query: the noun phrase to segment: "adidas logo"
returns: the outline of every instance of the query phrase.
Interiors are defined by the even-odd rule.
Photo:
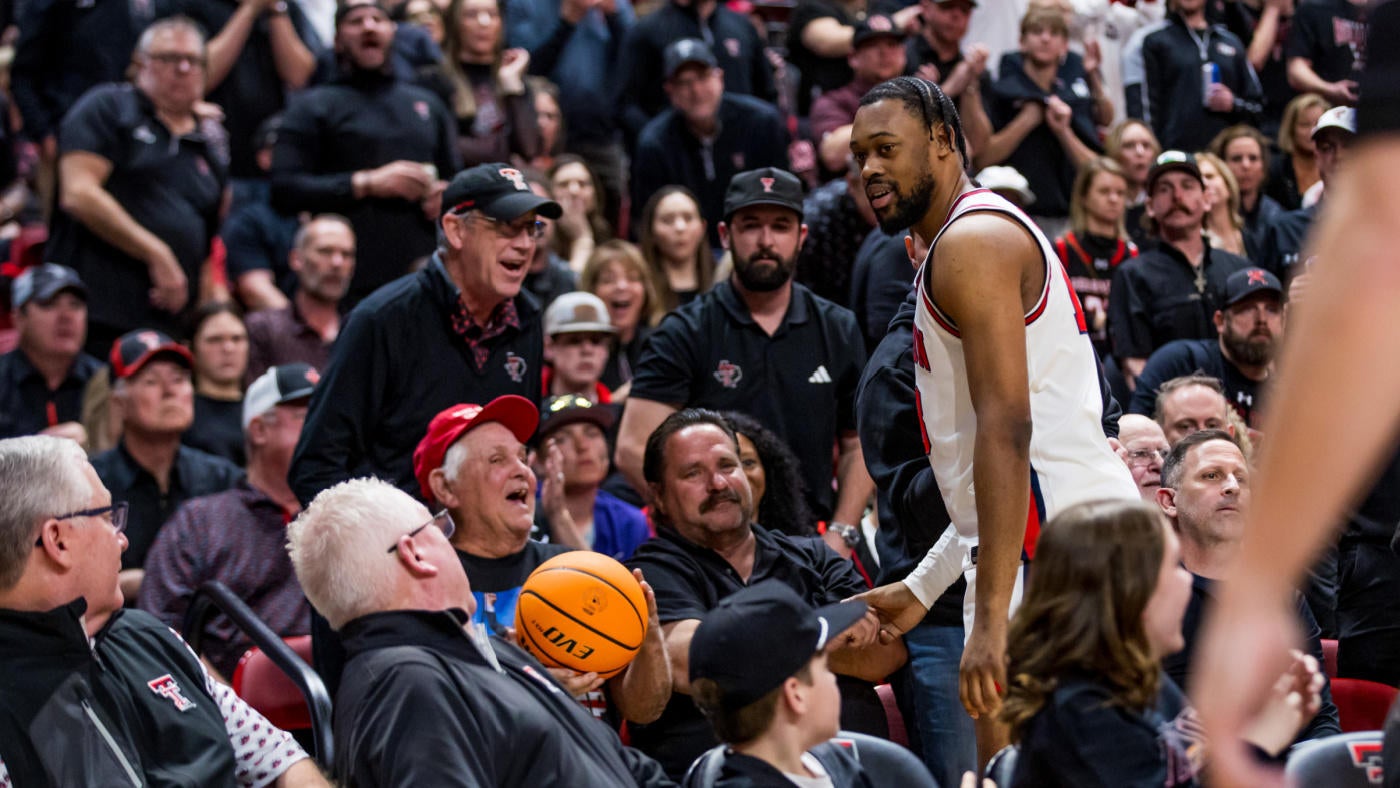
[[[832,383],[832,379],[829,374],[824,365],[820,365],[808,378],[808,382],[813,384]]]

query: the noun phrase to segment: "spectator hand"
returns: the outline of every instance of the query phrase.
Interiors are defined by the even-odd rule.
[[[986,44],[978,43],[972,46],[967,53],[965,58],[965,62],[969,63],[973,70],[973,76],[980,77],[986,70],[987,65],[990,58],[990,50]]]
[[[524,79],[530,60],[530,56],[527,50],[520,48],[512,48],[504,51],[501,56],[501,61],[497,73],[497,83],[501,92],[507,95],[519,95],[525,92]]]
[[[1211,86],[1206,103],[1208,109],[1218,112],[1228,112],[1232,110],[1234,105],[1234,96],[1232,91],[1225,85],[1218,83]]]
[[[39,434],[71,439],[81,445],[86,446],[88,439],[87,432],[80,422],[70,421],[54,425],[41,430]]]
[[[1355,80],[1344,79],[1330,84],[1329,88],[1324,95],[1334,104],[1356,105],[1358,98],[1358,84]]]
[[[566,690],[575,698],[581,697],[592,691],[599,689],[606,680],[593,672],[583,673],[570,669],[565,668],[547,667],[548,672],[563,685]]]
[[[849,629],[842,633],[833,643],[835,648],[844,649],[859,649],[874,645],[880,642],[881,625],[878,617],[873,610],[867,610],[866,614],[855,624]]]
[[[422,163],[403,160],[397,160],[368,171],[366,182],[366,196],[385,198],[397,198],[415,202],[424,201],[437,179]]]
[[[1057,96],[1051,96],[1046,100],[1044,120],[1047,126],[1057,134],[1069,133],[1072,114],[1072,110],[1069,105]]]
[[[150,302],[156,307],[172,313],[177,313],[184,308],[188,300],[188,280],[183,269],[166,244],[160,243],[159,247],[148,257],[147,262],[153,286],[150,292]]]
[[[1084,42],[1083,65],[1085,72],[1089,74],[1093,74],[1098,71],[1102,63],[1102,57],[1100,45],[1097,39],[1089,39]]]
[[[941,74],[937,66],[932,63],[925,63],[916,70],[916,76],[920,78],[936,84],[941,82]]]
[[[974,719],[978,719],[983,715],[994,716],[1000,707],[1000,696],[1006,684],[1007,623],[1005,619],[997,622],[987,622],[976,618],[964,649],[960,669],[960,698],[969,715]]]
[[[441,214],[441,199],[447,185],[447,181],[437,180],[433,184],[428,192],[421,201],[420,205],[426,218],[430,221],[436,222]]]
[[[854,599],[865,601],[878,618],[882,625],[879,631],[879,638],[882,643],[892,642],[917,625],[928,611],[908,587],[900,580],[854,596]]]
[[[642,588],[647,607],[648,619],[648,633],[654,631],[660,634],[660,627],[659,616],[654,591],[650,585],[645,579],[641,569],[633,569],[632,574]]]
[[[963,773],[960,783],[960,788],[978,788],[977,774],[971,770]],[[983,778],[981,782],[981,788],[998,788],[994,781],[989,778]]]

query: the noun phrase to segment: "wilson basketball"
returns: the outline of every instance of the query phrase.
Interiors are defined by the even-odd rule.
[[[522,586],[516,608],[516,631],[521,644],[544,665],[597,673],[605,678],[615,675],[628,665],[642,644],[648,625],[646,604],[641,585],[621,563],[606,555],[582,550],[561,554],[547,561],[534,570]]]

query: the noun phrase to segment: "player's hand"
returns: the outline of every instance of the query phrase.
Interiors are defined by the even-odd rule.
[[[1321,702],[1320,693],[1324,682],[1315,658],[1296,650],[1291,653],[1292,661],[1289,667],[1274,683],[1266,705],[1244,733],[1243,738],[1271,754],[1277,754],[1290,745],[1300,731],[1316,714]]]
[[[855,595],[854,599],[864,600],[881,622],[879,638],[882,643],[888,643],[898,639],[920,622],[927,613],[927,609],[901,580]]]
[[[167,245],[160,243],[147,259],[148,269],[153,285],[149,295],[151,304],[160,309],[173,313],[181,311],[188,302],[188,279],[183,269]]]
[[[1210,86],[1205,106],[1212,111],[1221,112],[1227,112],[1232,110],[1234,105],[1234,95],[1230,88],[1223,84],[1217,83]]]
[[[960,698],[969,715],[974,719],[980,719],[983,715],[992,716],[999,710],[1001,693],[1006,685],[1007,624],[1004,620],[990,626],[975,620],[964,650],[960,668],[959,686]]]
[[[605,680],[594,672],[583,673],[570,669],[565,668],[547,667],[548,672],[556,678],[573,697],[578,698],[600,688]]]

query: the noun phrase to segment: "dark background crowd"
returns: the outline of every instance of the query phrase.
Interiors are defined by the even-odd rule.
[[[596,550],[645,570],[663,626],[696,618],[735,587],[732,578],[685,535],[709,514],[667,483],[668,436],[706,422],[689,408],[724,412],[712,426],[736,436],[761,560],[752,579],[801,576],[807,603],[821,605],[905,576],[948,526],[911,422],[912,261],[904,233],[879,230],[849,144],[858,102],[874,85],[904,74],[935,81],[958,108],[974,179],[1024,209],[1050,238],[1080,303],[1121,418],[1105,429],[1149,503],[1163,500],[1201,594],[1230,570],[1216,550],[1237,535],[1184,498],[1241,495],[1233,471],[1209,493],[1191,488],[1191,452],[1170,453],[1193,432],[1221,430],[1244,466],[1267,435],[1258,431],[1290,306],[1305,300],[1315,259],[1302,256],[1309,229],[1358,132],[1354,108],[1366,59],[1367,3],[1347,0],[771,0],[348,0],[11,1],[0,8],[0,307],[0,439],[46,433],[80,442],[113,499],[128,504],[121,582],[127,601],[177,628],[195,587],[222,579],[282,636],[330,633],[308,603],[285,551],[286,524],[325,489],[372,474],[451,517],[480,620],[494,630],[513,625],[515,595],[529,570],[564,549]],[[1400,456],[1396,456],[1315,569],[1298,608],[1318,639],[1338,640],[1337,675],[1400,686],[1400,561],[1390,547],[1400,515]],[[889,677],[913,747],[944,785],[975,764],[971,724],[958,702],[956,672],[963,639],[959,582],[895,648],[879,644],[830,663],[840,682],[844,727],[891,736],[876,688]],[[713,740],[683,683],[559,676],[578,698],[676,776]],[[226,677],[249,643],[216,619],[203,656]],[[473,411],[515,394],[530,413],[489,418],[509,428],[490,446]],[[1330,700],[1305,736],[1337,732]],[[1190,694],[1185,658],[1168,670]],[[343,655],[321,666],[334,686]]]

